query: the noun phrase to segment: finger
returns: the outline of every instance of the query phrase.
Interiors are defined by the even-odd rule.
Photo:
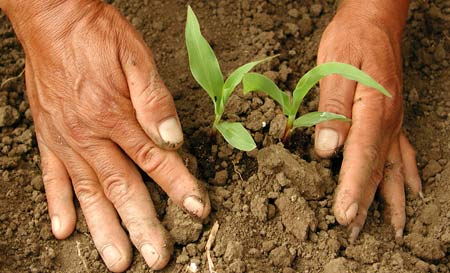
[[[46,144],[39,129],[46,128],[40,124],[40,111],[33,111],[40,108],[36,104],[39,100],[35,97],[36,89],[34,75],[31,62],[26,59],[26,80],[27,94],[30,104],[36,129],[36,136],[41,158],[42,177],[47,199],[49,216],[50,216],[53,234],[58,239],[65,239],[74,231],[76,222],[76,214],[73,199],[73,194],[72,185],[68,174],[66,168],[62,162]]]
[[[65,167],[63,163],[58,158],[47,146],[43,141],[38,139],[38,144],[41,157],[42,172],[43,176],[42,177],[45,189],[48,205],[48,210],[52,225],[52,231],[56,238],[61,239],[67,238],[74,231],[76,220],[76,214],[73,199],[73,194],[71,182]]]
[[[136,110],[137,119],[148,136],[159,146],[168,149],[178,148],[181,144],[183,140],[183,135],[181,127],[176,111],[172,96],[158,74],[157,69],[150,52],[143,40],[133,37],[131,41],[136,49],[125,49],[122,53],[122,65],[127,80],[131,98],[133,105]]]
[[[399,141],[392,144],[387,157],[387,162],[384,169],[384,178],[380,185],[380,193],[387,205],[387,210],[386,212],[394,229],[396,239],[400,239],[403,235],[403,230],[406,222],[405,205],[404,179],[402,158]]]
[[[422,185],[416,162],[416,152],[403,132],[400,135],[400,145],[401,155],[403,163],[404,169],[405,181],[414,196],[422,195]]]
[[[324,78],[320,81],[319,111],[331,112],[343,115],[349,118],[352,118],[352,107],[356,86],[356,82],[349,80],[337,75],[331,75]],[[322,157],[328,157],[334,154],[337,148],[344,144],[350,128],[350,123],[337,121],[329,121],[317,125],[315,136],[315,150],[318,155]],[[348,63],[357,67],[360,67],[360,60],[355,56],[355,52],[349,47],[342,48],[340,41],[337,40],[334,33],[327,28],[322,37],[318,52],[318,64],[333,61]]]
[[[348,226],[349,234],[349,242],[354,243],[358,237],[365,223],[365,222],[369,208],[373,200],[377,190],[377,186],[373,184],[375,182],[370,182],[369,178],[369,183],[361,189],[361,197],[357,204],[357,212],[351,222]],[[380,170],[375,172],[381,172]],[[350,212],[349,215],[354,212]],[[372,180],[375,181],[377,180]]]
[[[357,92],[358,101],[353,106],[353,121],[344,150],[344,159],[341,167],[340,180],[339,185],[336,191],[336,200],[334,206],[335,215],[338,222],[344,225],[351,223],[362,208],[360,208],[362,201],[371,203],[375,192],[382,178],[384,164],[387,152],[387,147],[392,136],[379,133],[383,130],[382,120],[378,110],[382,101],[377,101],[376,97],[372,96],[373,91],[364,86],[358,85]],[[364,199],[370,196],[370,200]],[[368,210],[364,207],[362,211]]]
[[[361,193],[362,195],[359,202],[358,201],[357,211],[356,215],[348,226],[349,234],[349,242],[354,243],[358,237],[365,223],[365,222],[369,208],[373,200],[377,190],[377,186],[371,186],[369,185],[362,189]]]
[[[351,109],[352,111],[353,98],[356,86],[355,82],[336,75],[331,75],[321,80],[320,85],[319,111],[323,111],[335,113],[351,118],[352,114]],[[329,121],[318,124],[316,127],[315,140],[315,150],[318,155],[322,157],[328,157],[334,154],[337,148],[343,145],[347,137],[350,126],[350,123],[338,121]]]
[[[173,245],[167,232],[159,221],[149,194],[145,186],[139,173],[133,164],[118,148],[115,144],[110,141],[103,140],[83,152],[83,156],[86,156],[88,163],[92,166],[98,177],[102,185],[106,196],[112,203],[116,209],[128,230],[133,243],[139,250],[150,267],[155,270],[161,269],[166,265],[169,260],[173,250]]]
[[[131,263],[132,254],[131,249],[131,245],[127,236],[121,225],[115,209],[111,203],[105,196],[96,175],[86,161],[69,148],[64,148],[64,161],[66,165],[73,184],[75,193],[79,201],[84,215],[95,245],[103,259],[109,270],[115,272],[122,272],[126,270]]]
[[[161,187],[177,205],[187,210],[188,212],[201,218],[206,218],[210,211],[210,202],[207,192],[201,187],[196,179],[188,170],[178,154],[174,151],[169,151],[158,148],[147,137],[137,124],[127,123],[117,127],[117,131],[111,136],[113,141],[117,143],[139,167],[147,173],[152,179],[158,183]]]
[[[367,217],[368,205],[366,209],[366,205],[362,205],[357,209],[359,210],[357,214],[353,220],[348,226],[349,235],[348,239],[351,244],[353,244],[357,239],[364,225],[365,221]],[[373,196],[372,199],[373,201]]]

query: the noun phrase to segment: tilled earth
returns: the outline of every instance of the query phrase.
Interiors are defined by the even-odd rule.
[[[152,181],[146,179],[161,218],[176,242],[175,255],[165,272],[208,272],[205,247],[213,223],[217,220],[220,226],[211,252],[217,272],[324,272],[328,273],[359,272],[450,272],[450,76],[449,63],[450,41],[450,2],[446,0],[413,0],[410,6],[410,14],[403,43],[404,61],[405,130],[417,151],[417,159],[423,181],[425,199],[407,199],[407,221],[403,243],[395,243],[390,225],[383,220],[383,203],[377,200],[370,209],[366,225],[355,244],[348,244],[346,229],[337,224],[331,209],[341,159],[319,160],[312,151],[314,129],[297,130],[291,146],[285,148],[277,142],[282,118],[280,108],[269,98],[260,94],[244,96],[239,92],[231,97],[225,118],[243,122],[257,141],[258,149],[249,153],[232,150],[220,137],[210,138],[209,127],[213,120],[213,110],[206,93],[202,92],[189,73],[183,34],[187,1],[178,0],[158,1],[139,0],[111,1],[140,31],[153,51],[162,76],[174,95],[184,130],[186,142],[181,152],[188,166],[207,187],[211,197],[213,210],[209,219],[201,224],[175,207]],[[76,230],[68,240],[58,241],[52,236],[39,165],[40,160],[23,79],[24,55],[5,16],[0,15],[0,272],[63,272],[74,273],[107,271],[91,240],[86,224],[79,208]],[[273,0],[225,1],[190,1],[198,16],[204,33],[214,47],[224,71],[229,72],[240,64],[266,56],[280,54],[279,58],[258,68],[285,89],[292,89],[300,76],[315,65],[316,53],[321,34],[333,15],[337,5],[334,0]],[[135,250],[135,258],[129,272],[150,272],[142,258]],[[303,112],[315,110],[318,102],[316,89],[307,99]]]

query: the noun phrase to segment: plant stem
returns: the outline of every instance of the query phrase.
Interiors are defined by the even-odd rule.
[[[217,128],[216,127],[212,127],[211,133],[211,137],[214,138],[217,136]]]
[[[220,104],[220,102],[216,101],[214,101],[214,108],[215,118],[213,126],[214,130],[215,129],[217,128],[215,127],[220,121],[223,114],[223,106],[221,109]]]
[[[217,129],[216,125],[220,122],[221,118],[221,115],[216,115],[215,118],[212,128],[212,135],[214,138],[217,134]]]
[[[283,134],[282,142],[285,144],[287,144],[290,138],[292,131],[293,124],[295,117],[295,115],[290,115],[289,117],[288,115],[288,120],[285,128],[284,135]]]
[[[215,126],[216,125],[220,122],[221,118],[221,116],[217,115],[216,114],[215,119],[213,125],[214,128]]]
[[[283,143],[286,144],[289,142],[291,133],[292,132],[292,128],[290,128],[287,126],[286,126],[284,134],[282,140]]]

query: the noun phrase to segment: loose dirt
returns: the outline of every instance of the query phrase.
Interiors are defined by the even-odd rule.
[[[337,223],[331,209],[339,169],[340,159],[319,160],[312,151],[314,129],[305,129],[296,131],[291,145],[284,147],[278,143],[284,118],[280,109],[271,99],[261,94],[243,96],[240,91],[231,97],[225,119],[243,122],[252,133],[258,145],[258,150],[246,153],[231,149],[220,137],[211,138],[209,128],[213,120],[213,110],[206,93],[202,92],[189,73],[183,34],[187,1],[116,0],[111,2],[136,26],[152,49],[161,74],[176,100],[186,139],[182,154],[189,167],[205,185],[210,193],[213,210],[209,219],[203,223],[194,220],[173,205],[153,182],[146,179],[162,221],[176,242],[175,253],[168,267],[160,272],[208,272],[205,247],[213,222],[218,221],[220,225],[211,253],[217,272],[311,272],[339,273],[350,272],[450,272],[450,76],[449,63],[450,41],[450,3],[445,0],[415,0],[411,2],[407,28],[403,42],[405,111],[405,130],[416,150],[424,186],[425,199],[407,198],[407,221],[403,243],[395,243],[390,225],[383,220],[383,202],[375,201],[369,212],[367,223],[355,244],[349,244],[346,230]],[[24,69],[24,54],[5,16],[0,15],[0,272],[63,272],[74,273],[107,271],[91,239],[80,208],[75,233],[68,240],[59,241],[52,237],[39,164],[40,159],[36,144],[32,119],[26,97],[23,77],[19,77]],[[280,54],[279,58],[258,68],[278,83],[282,88],[292,90],[300,76],[315,65],[316,53],[321,34],[335,12],[336,4],[333,0],[308,0],[302,1],[280,0],[228,1],[191,1],[206,35],[218,56],[223,70],[229,72],[240,64],[265,56]],[[151,272],[135,250],[133,264],[127,272]],[[317,109],[318,88],[308,97],[302,113]]]

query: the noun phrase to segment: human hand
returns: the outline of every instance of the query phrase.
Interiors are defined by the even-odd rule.
[[[129,238],[121,225],[122,220],[131,240],[152,269],[161,269],[168,263],[173,246],[167,232],[159,221],[148,192],[133,161],[160,185],[173,201],[195,216],[205,218],[211,209],[207,194],[188,171],[174,149],[181,145],[183,136],[172,98],[157,72],[156,66],[144,41],[128,22],[113,7],[96,0],[70,0],[60,1],[17,0],[0,3],[13,24],[26,53],[26,78],[27,92],[35,124],[37,138],[41,156],[43,177],[54,236],[60,239],[68,237],[74,229],[76,219],[72,193],[72,186],[79,201],[95,244],[110,271],[122,272],[130,265],[132,252]]]
[[[364,1],[344,0],[336,15],[323,34],[318,53],[318,63],[337,61],[351,64],[361,69],[379,82],[393,95],[391,99],[369,88],[338,76],[329,76],[320,82],[320,95],[319,110],[342,114],[353,119],[351,124],[334,121],[323,123],[316,127],[315,142],[315,150],[320,157],[330,157],[338,147],[344,145],[344,154],[334,207],[334,213],[339,224],[349,226],[351,243],[356,239],[365,221],[368,209],[378,188],[387,205],[389,218],[394,229],[396,238],[401,238],[406,220],[405,211],[405,198],[404,185],[408,185],[412,193],[417,195],[421,193],[421,183],[416,164],[415,152],[401,129],[403,115],[402,92],[401,36],[408,9],[408,1]]]

